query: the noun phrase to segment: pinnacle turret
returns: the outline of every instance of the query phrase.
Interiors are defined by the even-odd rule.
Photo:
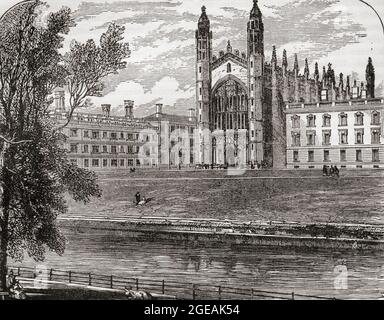
[[[206,7],[204,6],[203,5],[201,9],[202,11],[202,12],[198,22],[198,28],[201,33],[208,33],[210,28],[210,22],[208,17],[206,13]]]
[[[262,15],[261,11],[258,5],[258,0],[254,0],[253,3],[254,1],[253,7],[250,14],[250,18],[257,17],[261,17]]]

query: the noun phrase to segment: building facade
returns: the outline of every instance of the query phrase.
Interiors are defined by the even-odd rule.
[[[71,120],[63,130],[67,138],[65,145],[69,153],[69,160],[80,167],[90,169],[95,171],[137,168],[153,168],[158,167],[159,128],[142,119],[137,119],[133,117],[133,101],[124,100],[126,116],[110,116],[111,105],[107,104],[102,105],[102,113],[98,114],[77,113],[73,115]],[[56,110],[51,112],[51,116],[57,124],[65,124],[67,121],[68,114],[65,110],[64,99],[64,91],[59,91],[55,93],[55,98]]]
[[[111,116],[111,104],[101,104],[101,114],[85,113],[75,113],[63,131],[66,137],[65,146],[69,153],[69,160],[80,167],[96,171],[121,170],[135,168],[153,169],[158,168],[182,168],[194,166],[195,162],[196,138],[196,121],[194,109],[190,109],[188,117],[162,113],[162,104],[157,104],[155,114],[142,118],[135,118],[133,113],[134,101],[124,100],[125,116]],[[55,109],[51,111],[50,115],[53,121],[60,125],[66,124],[68,120],[68,112],[65,106],[65,92],[59,89],[55,93]]]
[[[326,165],[336,165],[342,168],[384,168],[384,142],[381,136],[384,110],[384,99],[376,99],[362,100],[358,98],[347,101],[324,102],[315,104],[295,104],[287,105],[286,110],[287,144],[287,169],[302,168],[320,168]]]
[[[263,163],[267,166],[277,168],[285,168],[285,131],[282,71],[278,66],[275,51],[271,63],[266,63],[264,53],[264,26],[261,12],[255,0],[247,26],[247,53],[232,48],[229,40],[226,50],[220,51],[218,56],[212,54],[212,44],[213,34],[210,28],[210,22],[205,9],[203,6],[196,33],[196,114],[199,140],[197,153],[198,157],[197,162],[203,164],[223,164],[231,166],[244,165],[251,163]]]
[[[340,74],[337,78],[331,63],[324,67],[321,76],[317,62],[312,75],[306,58],[303,75],[301,75],[297,53],[294,57],[293,70],[289,69],[286,49],[282,54],[281,65],[277,65],[277,54],[274,45],[270,61],[266,61],[264,50],[264,24],[258,1],[254,0],[246,28],[247,36],[247,53],[233,49],[229,40],[226,50],[220,51],[218,55],[213,55],[212,48],[213,33],[210,28],[210,21],[203,6],[196,33],[196,111],[198,138],[196,163],[204,164],[221,164],[234,165],[256,163],[275,169],[302,167],[316,167],[322,165],[325,159],[339,163],[340,158],[335,156],[336,152],[350,161],[349,166],[361,167],[360,159],[376,159],[368,165],[376,167],[379,158],[377,148],[377,135],[380,135],[376,122],[368,123],[375,114],[381,114],[381,100],[375,100],[375,75],[371,57],[366,70],[366,83],[351,83],[351,77]],[[339,136],[343,137],[347,129],[349,147],[356,144],[359,148],[352,149],[347,147],[339,150],[337,146]],[[356,112],[362,113],[365,120],[362,125],[351,124]],[[337,123],[341,112],[345,113],[349,119],[347,126]],[[299,129],[292,126],[292,115],[303,123]],[[316,122],[307,127],[307,116],[317,118]],[[330,119],[325,128],[321,122],[323,116]],[[301,166],[297,165],[296,160],[301,161]],[[308,138],[310,145],[303,141]],[[375,138],[370,139],[371,131]],[[351,141],[356,135],[356,142]],[[295,144],[300,140],[300,145]],[[351,161],[356,156],[356,161]]]
[[[158,128],[159,136],[158,157],[159,168],[187,168],[195,166],[196,152],[196,126],[195,109],[189,109],[189,116],[182,116],[171,114],[167,114],[162,112],[163,104],[156,104],[156,113],[143,119]]]
[[[383,99],[375,99],[375,71],[370,57],[366,69],[366,83],[360,83],[342,74],[337,76],[331,64],[322,68],[321,76],[317,62],[312,75],[306,58],[302,75],[296,53],[291,71],[288,66],[287,51],[283,51],[280,66],[277,62],[277,54],[274,46],[270,61],[266,62],[264,51],[264,24],[258,1],[254,0],[246,28],[247,44],[247,53],[232,48],[229,40],[226,49],[214,55],[212,51],[213,34],[205,7],[203,7],[196,32],[196,109],[190,109],[188,115],[182,116],[163,113],[161,104],[156,104],[156,113],[141,119],[133,118],[133,101],[125,100],[125,117],[110,116],[111,105],[103,104],[101,114],[75,114],[65,129],[70,159],[81,167],[97,170],[139,168],[170,168],[191,167],[197,164],[212,165],[245,166],[251,164],[277,169],[316,168],[329,164],[350,168],[371,168],[384,167],[384,142],[381,137],[383,118]],[[67,121],[63,91],[57,91],[55,97],[56,109],[52,115],[58,123]]]

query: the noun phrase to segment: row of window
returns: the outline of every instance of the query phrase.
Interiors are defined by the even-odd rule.
[[[381,133],[380,129],[371,129],[371,144],[380,144],[380,139]],[[312,146],[316,145],[316,131],[307,131],[306,135],[307,139],[307,146]],[[364,129],[355,129],[355,144],[364,144]],[[322,145],[331,145],[331,130],[323,130],[322,137]],[[339,144],[348,144],[348,130],[347,129],[343,130],[338,130],[339,134]],[[301,134],[298,132],[292,132],[292,146],[297,147],[301,146]]]
[[[373,149],[371,150],[372,154],[372,162],[380,162],[379,149]],[[331,162],[330,155],[330,150],[324,150],[323,153],[323,162]],[[355,154],[356,156],[355,161],[357,162],[361,162],[363,161],[362,154],[362,150],[355,150]],[[340,162],[345,162],[347,161],[346,154],[346,150],[340,150],[340,154],[339,159]],[[308,153],[308,157],[307,161],[309,162],[313,162],[315,161],[314,156],[314,150],[309,150]],[[299,151],[294,149],[293,154],[293,162],[300,162],[299,155]]]
[[[140,159],[88,159],[83,159],[83,165],[85,168],[94,167],[92,168],[107,167],[112,167],[119,168],[126,167],[141,166],[141,162]],[[70,161],[75,164],[79,164],[77,159],[71,159]]]
[[[188,130],[189,135],[190,134],[193,134],[195,132],[195,128],[193,127],[188,127],[172,125],[170,127],[170,131],[171,133],[176,132],[184,132],[184,130]],[[199,104],[201,105],[201,103]],[[199,107],[201,108],[201,106]]]
[[[316,115],[310,114],[306,118],[307,127],[316,127]],[[371,125],[380,125],[380,112],[374,111],[371,117]],[[339,113],[339,126],[348,126],[348,115],[345,113]],[[364,114],[361,112],[356,112],[355,115],[355,125],[364,125]],[[294,115],[291,119],[293,128],[300,128],[301,124],[301,119],[299,115]],[[331,127],[331,115],[327,114],[323,114],[322,121],[323,127]]]
[[[137,133],[131,133],[119,132],[121,133],[113,132],[109,132],[105,131],[101,132],[99,131],[95,131],[83,130],[83,138],[101,139],[110,139],[114,140],[121,139],[134,140],[138,140],[139,138],[139,134]],[[81,131],[78,129],[70,129],[70,137],[78,137],[80,136],[79,132]],[[142,139],[147,141],[151,140],[149,135],[144,135]]]
[[[356,86],[354,86],[353,88],[352,86],[351,97],[353,99],[359,99],[357,98],[366,99],[367,97],[367,91],[366,89],[362,89]],[[321,101],[328,101],[329,99],[329,90],[327,89],[322,89],[321,92]]]
[[[138,154],[141,147],[137,146],[106,146],[92,145],[90,149],[90,145],[85,145],[81,146],[77,144],[70,144],[70,153],[79,153],[79,149],[81,149],[80,153],[89,153],[91,149],[91,154],[92,152],[93,154],[106,153],[110,153],[115,154],[119,153]],[[155,147],[153,147],[153,153],[155,153]]]

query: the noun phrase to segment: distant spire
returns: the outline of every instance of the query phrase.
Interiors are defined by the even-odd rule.
[[[334,70],[332,68],[332,64],[330,63],[328,64],[327,77],[327,83],[328,85],[332,85],[334,88],[336,85],[336,79]]]
[[[206,13],[206,7],[204,6],[202,6],[201,11],[202,11],[201,15],[199,19],[198,26],[199,30],[202,31],[208,32],[210,28],[210,22],[208,17]]]
[[[345,87],[346,94],[346,98],[349,99],[350,99],[350,76],[347,76],[346,81],[346,89]]]
[[[294,64],[294,70],[296,75],[298,74],[299,70],[298,58],[297,53],[295,53],[294,58],[295,59]]]
[[[304,74],[306,77],[306,79],[309,79],[309,73],[310,73],[308,64],[308,60],[306,57],[305,62]]]
[[[315,68],[314,77],[316,81],[319,81],[319,74],[318,63],[316,62],[315,64]]]
[[[366,74],[367,90],[367,94],[368,98],[374,98],[375,96],[375,69],[372,62],[372,58],[370,57],[369,56],[368,63],[366,69]]]
[[[257,17],[261,17],[262,15],[261,11],[258,5],[258,1],[256,0],[255,0],[253,2],[253,7],[250,14],[250,18]]]
[[[327,78],[326,75],[326,69],[324,65],[323,68],[322,81],[325,86]]]
[[[287,69],[288,65],[287,52],[284,48],[283,53],[282,64],[285,69]]]
[[[339,80],[339,87],[342,91],[344,88],[344,84],[343,73],[340,73]]]
[[[277,61],[276,46],[273,46],[272,56],[272,60],[271,61],[273,65],[276,65]]]
[[[232,47],[230,41],[231,40],[228,40],[227,45],[227,52],[232,52]]]

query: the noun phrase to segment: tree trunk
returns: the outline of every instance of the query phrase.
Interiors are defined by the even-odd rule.
[[[6,168],[9,168],[8,164],[11,166],[12,162],[7,154],[6,154],[4,158],[4,162],[2,178],[3,179],[2,183],[3,191],[2,203],[1,203],[3,214],[2,213],[0,244],[0,291],[6,291],[7,263],[8,254],[9,232],[9,212],[11,195],[12,173]]]
[[[0,255],[0,292],[3,292],[7,290],[6,286],[7,266],[7,232],[5,232],[2,229],[1,234]]]

